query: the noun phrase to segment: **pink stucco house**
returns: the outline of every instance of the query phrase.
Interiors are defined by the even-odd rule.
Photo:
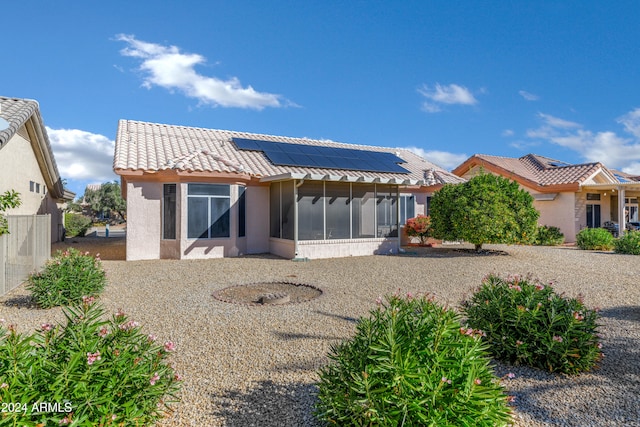
[[[497,174],[516,181],[534,197],[534,206],[540,213],[539,224],[559,227],[565,236],[565,242],[575,242],[576,234],[583,228],[601,227],[608,223],[614,223],[620,230],[624,230],[627,222],[638,221],[638,199],[640,195],[640,177],[630,175],[613,169],[609,169],[599,162],[579,164],[570,164],[534,154],[529,154],[519,158],[513,158],[480,154],[476,154],[451,171],[460,177],[468,179],[481,172]]]
[[[446,183],[457,183],[463,180],[408,150],[347,144],[327,141],[121,120],[117,132],[113,170],[121,177],[123,194],[127,202],[127,259],[183,259],[229,257],[247,254],[268,253],[291,259],[339,257],[396,252],[401,244],[401,227],[408,218],[427,211],[430,195]]]

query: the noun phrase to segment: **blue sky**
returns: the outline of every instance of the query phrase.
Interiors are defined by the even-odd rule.
[[[633,1],[369,1],[128,1],[112,0],[103,2],[81,1],[6,2],[3,6],[2,66],[0,70],[0,95],[38,100],[61,174],[70,189],[81,196],[86,185],[117,179],[112,170],[113,148],[118,119],[125,119],[393,147],[410,147],[448,170],[475,153],[518,157],[531,152],[574,163],[599,161],[610,167],[640,175],[640,3]]]

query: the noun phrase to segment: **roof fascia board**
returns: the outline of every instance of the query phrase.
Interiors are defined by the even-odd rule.
[[[38,110],[37,108],[24,125],[30,137],[32,148],[36,157],[52,197],[62,199],[64,198],[64,189],[55,162],[48,137]]]

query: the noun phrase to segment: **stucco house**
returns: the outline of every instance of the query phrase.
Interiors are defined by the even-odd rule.
[[[0,97],[0,117],[4,126],[0,126],[0,194],[12,189],[20,194],[21,206],[7,211],[7,215],[20,215],[51,214],[51,242],[59,241],[63,235],[63,204],[74,199],[75,194],[64,189],[53,154],[37,101],[17,98]]]
[[[624,230],[627,222],[638,221],[638,199],[640,195],[640,178],[609,168],[600,163],[569,164],[561,161],[534,154],[528,154],[519,158],[513,158],[480,154],[476,154],[451,171],[458,176],[468,179],[481,172],[497,174],[516,181],[534,197],[534,205],[540,213],[539,224],[559,227],[565,236],[565,242],[575,242],[576,234],[585,227],[595,228],[604,226],[608,222],[617,224],[620,230]]]
[[[400,228],[406,219],[428,210],[428,197],[445,183],[457,183],[463,180],[408,150],[346,144],[337,142],[121,120],[117,131],[113,170],[121,177],[123,196],[127,202],[127,260],[233,257],[245,254],[270,253],[289,259],[323,258],[396,252],[401,244]]]

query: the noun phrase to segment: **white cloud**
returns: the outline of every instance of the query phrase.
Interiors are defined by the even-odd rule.
[[[404,148],[435,164],[447,170],[451,170],[466,160],[469,156],[465,154],[459,154],[441,151],[433,150],[428,151],[417,147],[412,146]]]
[[[238,78],[234,77],[225,80],[200,74],[194,69],[197,65],[206,63],[206,58],[198,54],[183,53],[177,46],[165,46],[138,40],[132,35],[121,34],[116,36],[116,40],[125,42],[129,46],[119,51],[122,55],[140,59],[142,62],[139,69],[143,72],[144,76],[143,86],[147,88],[158,86],[170,90],[179,90],[187,96],[198,100],[203,103],[216,106],[245,108],[261,110],[267,107],[280,107],[292,104],[283,99],[280,95],[257,91],[251,86],[243,87]]]
[[[625,130],[633,135],[638,138],[640,138],[640,108],[636,108],[636,109],[624,115],[617,119],[617,122],[623,124]]]
[[[441,111],[441,105],[475,105],[478,101],[467,88],[456,84],[444,85],[437,84],[432,88],[427,85],[424,85],[417,91],[427,99],[422,105],[423,111],[433,113]]]
[[[510,137],[515,135],[515,132],[513,130],[509,129],[505,129],[501,134],[504,137]]]
[[[540,97],[539,96],[523,90],[521,90],[518,92],[525,100],[530,101],[536,101],[540,99]]]
[[[640,140],[636,132],[640,131],[640,110],[636,109],[616,120],[624,126],[626,131],[636,138],[623,137],[612,131],[605,131],[595,132],[583,129],[581,124],[565,120],[542,113],[538,115],[543,121],[543,125],[536,129],[527,130],[527,137],[534,139],[541,139],[577,152],[586,162],[600,162],[608,167],[619,169],[631,173],[640,169]]]
[[[114,142],[105,136],[76,129],[53,129],[46,127],[47,132],[61,178],[71,181],[90,181],[94,183],[100,183],[117,180],[118,176],[113,171]]]

